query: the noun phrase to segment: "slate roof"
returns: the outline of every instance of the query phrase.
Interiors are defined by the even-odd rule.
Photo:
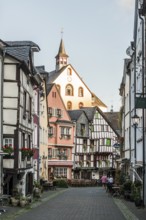
[[[72,121],[77,121],[79,117],[80,117],[83,112],[83,110],[68,110],[68,113]]]
[[[34,47],[38,47],[38,49],[40,49],[38,45],[35,43],[31,41],[6,41],[4,42],[10,46],[15,47],[21,47],[25,46]]]
[[[113,127],[119,134],[120,136],[120,131],[119,116],[119,112],[106,112],[104,113],[106,117],[107,117],[109,121],[112,125]]]
[[[23,61],[28,65],[29,58],[30,48],[29,46],[24,46],[20,47],[7,47],[5,48],[6,52],[7,53],[13,57],[21,61]]]
[[[42,73],[43,75],[43,73],[50,74],[45,70],[45,66],[41,65],[43,66],[36,66],[36,69],[40,72],[38,73]]]
[[[80,108],[84,111],[85,111],[85,112],[87,116],[89,121],[93,120],[95,112],[97,108],[98,107],[84,107]]]
[[[51,90],[54,85],[55,84],[47,84],[47,96],[49,94]]]
[[[56,58],[60,56],[67,57],[69,56],[66,54],[64,43],[62,38],[61,40],[58,53],[56,56]]]
[[[48,79],[48,82],[46,83],[53,83],[55,80],[62,72],[62,71],[67,67],[65,66],[63,67],[58,71],[55,70],[51,72],[50,71],[48,77],[49,75]]]
[[[97,110],[102,116],[105,120],[107,122],[117,135],[120,135],[118,124],[118,119],[117,121],[118,117],[117,119],[118,115],[118,112],[115,114],[112,113],[111,115],[107,113],[101,111],[99,107],[95,106],[97,107],[83,107],[80,109],[84,110],[89,120],[89,121],[93,120],[94,115],[96,110],[97,108]]]

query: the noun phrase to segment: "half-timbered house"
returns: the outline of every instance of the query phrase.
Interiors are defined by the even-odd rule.
[[[72,120],[76,120],[77,125],[75,126],[80,128],[80,132],[76,130],[75,139],[76,139],[75,144],[75,154],[74,159],[75,157],[74,176],[75,178],[92,179],[98,179],[103,172],[109,173],[114,171],[113,170],[115,163],[113,155],[114,151],[114,144],[118,142],[118,133],[114,129],[102,111],[97,107],[84,107],[79,111],[83,111],[88,119],[83,122],[80,121],[78,115],[78,110],[69,111],[70,117],[71,115]],[[82,132],[84,126],[84,131],[88,128],[88,133]]]
[[[9,194],[13,194],[13,189],[17,188],[18,191],[24,195],[32,193],[33,185],[33,151],[32,147],[33,145],[32,141],[33,135],[33,113],[32,111],[34,103],[33,98],[33,90],[35,86],[39,86],[40,81],[38,79],[35,74],[33,62],[33,53],[39,51],[39,46],[31,41],[15,41],[13,42],[4,42],[3,70],[2,83],[3,87],[2,90],[2,95],[3,99],[2,106],[3,112],[2,110],[3,125],[2,129],[3,139],[3,151],[8,153],[3,157],[4,179],[4,193]]]

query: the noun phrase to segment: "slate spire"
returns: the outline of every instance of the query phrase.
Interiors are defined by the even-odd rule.
[[[61,39],[58,53],[55,58],[56,58],[56,71],[60,70],[62,67],[67,65],[67,60],[69,56],[66,54],[64,43],[62,37]]]

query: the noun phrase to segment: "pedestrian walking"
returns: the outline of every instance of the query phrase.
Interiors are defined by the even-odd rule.
[[[107,191],[111,193],[112,193],[112,189],[114,181],[113,177],[112,176],[111,174],[110,177],[107,178]]]
[[[102,185],[105,189],[106,188],[107,178],[107,177],[104,173],[101,178]]]

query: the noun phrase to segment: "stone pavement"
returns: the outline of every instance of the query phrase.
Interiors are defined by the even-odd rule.
[[[0,220],[33,220],[33,219],[38,220],[98,220],[142,220],[146,220],[146,208],[139,209],[135,207],[134,203],[130,202],[120,199],[114,198],[108,195],[102,187],[84,187],[76,188],[71,187],[67,189],[58,189],[54,191],[50,190],[43,193],[41,199],[32,203],[30,207],[25,208],[6,206],[7,212],[0,216]]]

